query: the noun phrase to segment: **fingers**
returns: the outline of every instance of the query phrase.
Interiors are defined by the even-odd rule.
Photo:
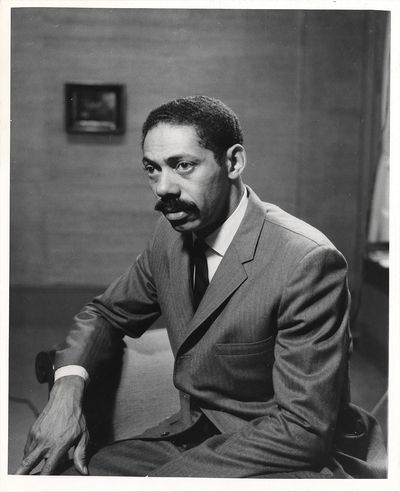
[[[28,455],[29,454],[31,450],[31,446],[32,442],[33,441],[31,432],[30,431],[25,445],[24,452],[24,456]]]
[[[81,390],[84,386],[81,382],[67,381],[68,384],[61,386],[68,388],[62,393],[60,384],[57,392],[52,392],[53,397],[32,427],[25,446],[24,458],[16,474],[28,474],[45,458],[41,474],[47,475],[55,472],[58,464],[74,443],[78,442],[75,463],[79,473],[88,474],[85,461],[86,447],[88,439],[85,420],[82,412],[81,397]]]
[[[60,462],[64,455],[66,454],[67,450],[65,447],[60,447],[62,448],[57,448],[50,454],[49,455],[43,466],[42,471],[41,469],[40,475],[51,475],[55,470],[57,466]]]
[[[86,465],[86,450],[89,440],[89,436],[87,432],[84,432],[81,437],[76,447],[73,455],[73,459],[74,465],[78,472],[84,475],[89,475],[88,469]]]
[[[31,453],[24,457],[20,466],[16,471],[16,475],[24,475],[29,474],[31,470],[33,470],[38,463],[39,463],[46,452],[46,450],[42,448],[35,448]]]

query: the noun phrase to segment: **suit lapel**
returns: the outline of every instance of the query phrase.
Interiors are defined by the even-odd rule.
[[[251,189],[249,189],[249,201],[246,213],[236,234],[217,270],[197,310],[189,321],[185,328],[180,321],[181,332],[185,336],[182,338],[181,347],[185,340],[189,337],[246,281],[247,275],[244,264],[253,259],[255,252],[259,236],[263,226],[265,217],[265,208],[263,204]],[[191,302],[191,286],[188,280],[184,284],[178,285],[178,295],[174,302],[179,301],[179,296],[183,294],[183,288],[189,288],[190,292],[184,297],[184,303]],[[191,305],[191,313],[193,313],[193,309]],[[188,316],[184,317],[187,322]],[[191,264],[189,258],[187,263]],[[183,268],[189,268],[188,265]]]

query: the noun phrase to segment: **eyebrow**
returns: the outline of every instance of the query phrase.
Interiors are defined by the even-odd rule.
[[[143,165],[148,164],[152,164],[152,165],[156,164],[156,163],[152,161],[152,160],[145,157],[143,157],[142,161]]]
[[[191,160],[192,161],[199,162],[202,160],[198,157],[194,156],[190,154],[178,154],[174,156],[170,156],[166,161],[167,165],[171,165],[170,166],[175,164],[179,161],[183,159]],[[158,163],[144,156],[142,160],[143,164],[147,164],[158,165]]]

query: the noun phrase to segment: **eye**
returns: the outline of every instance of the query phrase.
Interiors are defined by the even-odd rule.
[[[194,168],[194,164],[191,163],[186,161],[180,161],[182,162],[178,162],[175,169],[179,172],[181,173],[185,173],[189,172]]]
[[[152,164],[146,163],[148,164],[144,164],[143,167],[144,171],[149,175],[151,175],[155,173],[156,169]]]

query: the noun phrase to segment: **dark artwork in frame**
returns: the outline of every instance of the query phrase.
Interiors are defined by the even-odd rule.
[[[77,83],[65,83],[65,100],[66,132],[71,133],[110,134],[123,134],[125,131],[126,96],[125,85],[121,84]]]

